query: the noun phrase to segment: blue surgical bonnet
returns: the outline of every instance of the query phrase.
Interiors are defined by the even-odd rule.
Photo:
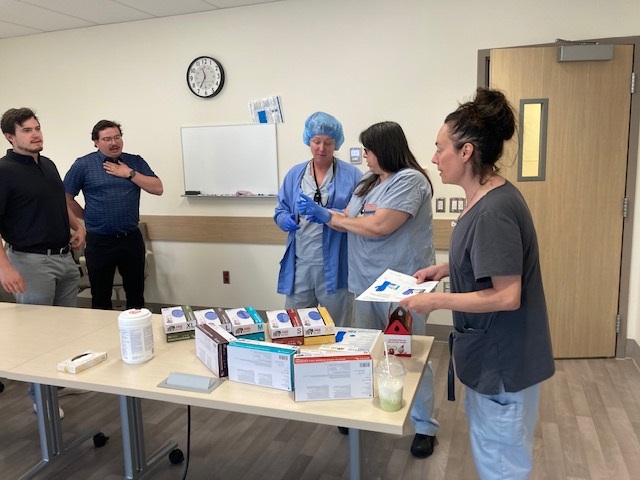
[[[338,150],[344,141],[344,136],[342,124],[334,117],[324,112],[316,112],[309,116],[305,122],[305,128],[303,134],[303,140],[305,144],[309,146],[311,138],[317,135],[325,135],[334,139],[335,143],[335,149]]]

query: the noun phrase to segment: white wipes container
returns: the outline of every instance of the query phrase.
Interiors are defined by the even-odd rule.
[[[127,310],[121,313],[118,318],[122,358],[125,363],[132,364],[138,364],[143,363],[151,359],[154,355],[154,343],[153,336],[152,317],[151,312],[147,309],[143,308],[141,309],[133,309]]]

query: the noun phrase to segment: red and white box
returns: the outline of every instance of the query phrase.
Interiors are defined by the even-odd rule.
[[[388,353],[391,355],[411,357],[412,321],[412,317],[410,312],[401,307],[397,307],[390,315],[388,324],[384,331],[384,340],[386,344]]]
[[[294,356],[294,401],[313,401],[373,398],[373,360],[370,354],[365,352],[335,352],[315,350],[303,350],[298,354]]]
[[[291,316],[287,310],[274,310],[266,311],[269,333],[272,342],[277,343],[295,345],[303,345],[304,341],[302,325],[298,316],[296,315]]]

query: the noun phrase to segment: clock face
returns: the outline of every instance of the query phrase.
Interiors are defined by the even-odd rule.
[[[215,96],[221,91],[224,84],[225,77],[222,65],[216,60],[210,57],[202,56],[192,61],[188,68],[186,75],[187,84],[192,93],[199,97],[206,98],[210,98]]]

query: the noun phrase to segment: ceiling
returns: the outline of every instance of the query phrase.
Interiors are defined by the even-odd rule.
[[[0,39],[101,25],[119,23],[179,15],[272,2],[278,0],[0,0]]]

